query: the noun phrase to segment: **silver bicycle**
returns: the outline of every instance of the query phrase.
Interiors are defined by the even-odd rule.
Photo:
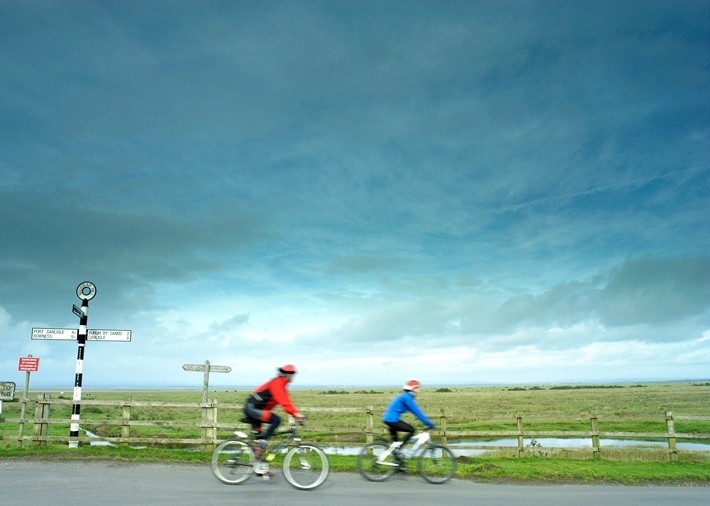
[[[211,461],[211,469],[217,479],[226,484],[236,485],[244,482],[253,475],[267,477],[271,476],[270,467],[281,465],[284,476],[289,484],[300,490],[312,490],[323,484],[329,475],[330,467],[327,455],[322,449],[312,444],[303,443],[294,424],[290,424],[287,430],[275,433],[274,437],[282,437],[274,448],[265,448],[263,460],[256,460],[254,452],[254,435],[238,431],[234,431],[234,438],[223,442],[214,450]]]

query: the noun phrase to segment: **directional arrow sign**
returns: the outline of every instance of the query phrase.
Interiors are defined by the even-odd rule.
[[[186,371],[203,372],[207,371],[212,372],[228,373],[231,372],[232,368],[228,366],[216,365],[194,364],[185,364],[181,367]]]
[[[32,335],[31,339],[36,340],[77,340],[78,333],[78,329],[68,329],[46,328],[32,328]]]
[[[87,340],[92,341],[107,341],[130,342],[131,340],[132,330],[118,330],[92,329],[87,331]]]
[[[32,340],[77,340],[78,336],[78,329],[37,328],[32,328]],[[91,329],[87,331],[87,340],[92,341],[103,341],[126,342],[131,342],[132,330]]]

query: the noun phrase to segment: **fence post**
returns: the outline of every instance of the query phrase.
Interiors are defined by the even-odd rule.
[[[213,398],[212,416],[212,420],[214,425],[213,429],[213,433],[212,444],[215,445],[217,444],[217,433],[218,417],[217,400]]]
[[[592,444],[593,458],[597,459],[601,457],[600,450],[600,439],[598,427],[598,419],[596,415],[592,415],[590,418]]]
[[[523,428],[522,415],[518,414],[516,415],[517,429],[517,450],[519,458],[523,456],[524,452],[524,441]]]
[[[677,460],[677,455],[676,440],[674,426],[673,415],[671,411],[666,411],[666,418],[668,447],[669,457],[671,461]]]
[[[130,431],[131,409],[132,405],[130,400],[123,403],[122,409],[122,415],[121,438],[130,438]]]
[[[26,410],[27,405],[29,398],[28,400],[26,391],[23,396],[21,408],[19,428],[18,437],[18,442],[20,448],[23,444]]]
[[[202,403],[202,438],[206,441],[211,441],[212,445],[216,440],[216,400],[213,399],[211,403]]]
[[[369,406],[367,411],[366,428],[366,443],[368,444],[373,442],[374,438],[373,432],[374,430],[374,410],[373,406]]]
[[[33,432],[33,436],[37,437],[41,446],[46,446],[47,442],[46,437],[48,433],[48,422],[50,414],[50,404],[47,400],[52,397],[48,394],[45,393],[38,397],[38,401],[35,408],[35,418]]]
[[[447,443],[447,420],[444,408],[441,408],[441,429],[442,441],[445,446]]]

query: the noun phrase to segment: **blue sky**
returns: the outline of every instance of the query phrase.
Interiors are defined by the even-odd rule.
[[[210,362],[232,367],[232,373],[212,375],[212,386],[252,385],[268,377],[280,363],[293,362],[300,370],[295,385],[396,385],[415,377],[425,384],[529,383],[701,379],[710,377],[710,233],[709,229],[710,3],[699,1],[465,1],[315,1],[281,2],[129,1],[0,1],[0,340],[0,380],[24,382],[17,358],[30,354],[41,358],[32,386],[73,387],[77,347],[72,341],[31,341],[31,328],[75,328],[76,286],[87,279],[98,287],[89,309],[89,328],[133,330],[131,343],[87,343],[83,387],[201,385],[201,375],[182,371],[182,364]]]

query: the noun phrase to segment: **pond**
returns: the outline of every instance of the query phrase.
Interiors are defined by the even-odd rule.
[[[562,438],[543,437],[532,439],[528,438],[524,440],[524,447],[529,448],[541,447],[546,448],[555,448],[578,449],[592,448],[591,438]],[[460,455],[475,455],[491,451],[484,448],[471,449],[465,447],[470,446],[487,447],[485,446],[517,448],[517,440],[513,438],[504,438],[490,441],[460,441],[448,444],[450,448]],[[600,438],[600,448],[668,448],[667,440],[611,439]],[[699,451],[710,451],[710,442],[697,442],[677,441],[676,446],[678,450]]]
[[[495,448],[488,449],[482,448],[466,448],[470,446],[485,447],[504,447],[517,448],[517,438],[503,438],[489,441],[459,441],[448,444],[449,448],[458,456],[475,456],[495,451]],[[592,449],[591,438],[538,438],[534,439],[525,438],[524,446],[530,449],[538,447],[551,448],[582,449]],[[663,440],[650,441],[646,440],[616,439],[608,439],[600,438],[600,448],[667,448],[667,442]],[[692,442],[678,441],[676,445],[677,449],[689,451],[710,451],[710,442]],[[340,455],[357,455],[363,447],[344,447],[328,446],[323,448],[326,453]]]
[[[494,449],[488,450],[484,448],[466,448],[471,446],[482,447],[504,447],[517,448],[517,438],[503,438],[489,441],[458,441],[447,444],[457,456],[473,456],[495,451]],[[531,449],[536,447],[551,448],[581,449],[592,448],[591,438],[542,438],[524,439],[524,446]],[[617,439],[610,439],[600,438],[600,448],[667,448],[667,440],[652,441],[648,440]],[[695,451],[710,451],[710,441],[677,441],[676,446],[678,450]],[[358,455],[362,446],[347,447],[325,446],[324,451],[329,454],[344,455]],[[81,429],[91,438],[96,440],[89,443],[93,446],[115,446],[111,443],[103,440],[95,434],[87,430]]]

